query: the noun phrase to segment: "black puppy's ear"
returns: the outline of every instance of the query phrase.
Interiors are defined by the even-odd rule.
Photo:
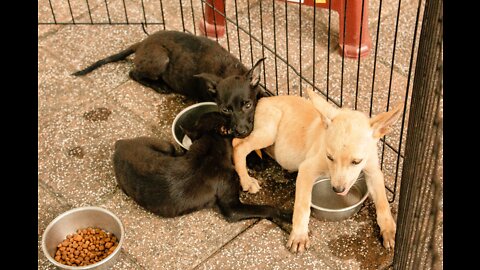
[[[208,91],[215,95],[217,93],[216,88],[217,85],[221,78],[213,74],[207,73],[203,73],[199,74],[193,76],[204,80],[206,83]]]
[[[254,88],[259,84],[261,76],[261,65],[266,58],[261,58],[263,59],[259,59],[252,68],[252,69],[247,72],[245,76],[250,82],[250,86],[253,88]]]

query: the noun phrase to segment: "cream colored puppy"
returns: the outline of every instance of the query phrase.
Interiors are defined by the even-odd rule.
[[[310,213],[311,194],[314,180],[321,175],[330,175],[333,190],[340,195],[346,195],[362,171],[365,175],[369,193],[375,204],[378,224],[383,238],[383,245],[387,248],[393,248],[395,240],[396,224],[391,214],[384,187],[384,178],[379,165],[377,143],[379,139],[389,132],[389,128],[401,115],[401,104],[388,112],[381,113],[372,118],[361,112],[343,108],[337,109],[311,90],[307,89],[310,100],[295,96],[281,96],[267,97],[260,99],[256,108],[253,132],[248,137],[241,139],[234,139],[234,162],[243,190],[255,194],[260,188],[257,180],[249,176],[246,167],[246,157],[252,150],[263,149],[285,169],[291,171],[298,171],[296,186],[292,229],[286,246],[293,252],[302,252],[309,247],[308,228]]]

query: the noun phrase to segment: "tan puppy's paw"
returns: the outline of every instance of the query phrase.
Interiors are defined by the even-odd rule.
[[[377,219],[377,223],[379,224],[380,229],[380,233],[383,239],[383,246],[387,249],[393,249],[395,244],[396,225],[395,222],[391,216],[392,215],[385,215],[379,214]]]
[[[241,181],[240,180],[243,191],[248,191],[248,192],[253,194],[258,192],[261,188],[258,182],[259,181],[254,178],[250,177],[245,181]]]
[[[237,138],[233,138],[232,143],[232,147],[236,147],[238,145],[242,142],[242,139]]]
[[[387,249],[393,249],[395,244],[395,238],[396,230],[394,226],[393,229],[386,229],[381,231],[381,233],[383,240],[383,246]]]
[[[295,233],[293,230],[290,234],[288,242],[286,247],[293,253],[301,253],[309,248],[310,244],[310,241],[308,236],[308,232],[304,233]]]

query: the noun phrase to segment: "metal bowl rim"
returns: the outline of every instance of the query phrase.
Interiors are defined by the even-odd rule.
[[[213,102],[200,102],[189,106],[185,108],[180,112],[175,117],[171,127],[173,137],[176,142],[185,149],[186,149],[182,142],[181,143],[175,134],[175,127],[177,122],[180,118],[182,116],[188,111],[200,106],[210,105],[214,105],[218,106],[217,103]]]
[[[118,253],[122,246],[125,237],[124,236],[125,233],[123,224],[119,218],[114,214],[110,211],[104,208],[95,206],[85,206],[71,209],[61,214],[51,221],[47,227],[42,235],[42,248],[43,252],[49,261],[56,266],[60,268],[67,269],[83,270],[90,269],[100,266],[110,260]],[[84,211],[87,210],[94,210],[102,212],[111,216],[120,226],[120,240],[116,249],[111,254],[100,261],[86,266],[72,266],[66,265],[59,263],[48,253],[45,241],[45,237],[51,229],[59,220],[68,215],[77,212]]]
[[[351,210],[357,207],[363,203],[369,195],[368,188],[367,191],[361,199],[355,204],[345,208],[337,209],[331,209],[318,206],[312,203],[313,202],[310,203],[311,207],[315,208],[315,209],[327,212],[334,212],[332,213],[345,212]],[[317,178],[319,179],[315,180],[314,185],[318,184],[317,183],[325,181],[330,180],[330,178],[326,177],[322,178]],[[361,179],[357,179],[357,181],[360,180],[365,181],[363,177]]]

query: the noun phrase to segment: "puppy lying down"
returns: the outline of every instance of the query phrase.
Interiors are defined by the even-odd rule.
[[[143,137],[116,141],[113,161],[116,179],[121,189],[142,207],[158,215],[165,217],[174,217],[203,209],[217,206],[224,217],[229,221],[235,221],[252,218],[258,218],[277,219],[281,221],[291,223],[293,213],[283,211],[270,206],[245,204],[241,203],[239,198],[240,184],[232,163],[232,138],[228,129],[229,125],[228,120],[217,112],[213,112],[204,114],[191,129],[185,131],[193,143],[188,151],[177,150],[174,145],[167,141],[155,138]]]

